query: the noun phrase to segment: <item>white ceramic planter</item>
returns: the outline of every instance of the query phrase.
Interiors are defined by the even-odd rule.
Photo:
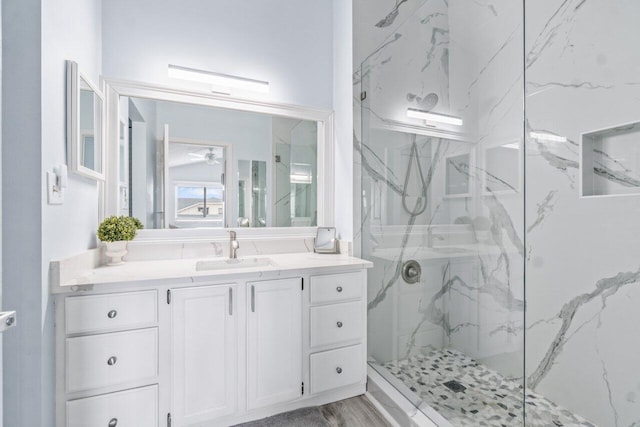
[[[123,257],[127,254],[127,245],[128,241],[115,241],[113,242],[103,242],[105,246],[105,256],[111,260],[106,265],[118,265],[124,263]]]

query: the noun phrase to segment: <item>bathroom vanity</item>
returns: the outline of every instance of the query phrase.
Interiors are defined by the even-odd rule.
[[[366,270],[372,263],[347,256],[312,253],[316,227],[334,225],[333,111],[212,93],[208,85],[195,89],[103,78],[104,100],[94,126],[101,139],[79,138],[80,132],[69,135],[69,149],[76,154],[94,146],[105,158],[104,168],[97,158],[91,163],[101,172],[87,175],[101,180],[99,211],[100,220],[110,215],[136,216],[145,228],[129,246],[126,264],[103,267],[99,249],[50,264],[51,291],[55,295],[56,403],[57,427],[227,426],[306,406],[319,405],[365,393],[366,378]],[[82,120],[75,92],[68,97],[74,130]],[[80,87],[83,74],[75,63],[68,63],[69,79]],[[227,231],[231,237],[230,251],[225,253]],[[236,232],[242,233],[242,245],[237,245]],[[239,246],[241,258],[233,259]]]
[[[365,393],[366,380],[366,270],[372,263],[343,255],[321,255],[310,252],[250,257],[238,260],[216,259],[189,259],[129,262],[119,266],[93,268],[76,275],[62,272],[51,286],[55,296],[57,425],[61,427],[100,426],[227,426],[306,406],[319,405]],[[66,268],[52,262],[52,270]]]

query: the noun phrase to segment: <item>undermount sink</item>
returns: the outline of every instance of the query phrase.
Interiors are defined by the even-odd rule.
[[[217,270],[237,269],[261,267],[272,265],[274,265],[273,261],[269,258],[261,257],[247,257],[243,258],[202,261],[196,262],[196,271]]]

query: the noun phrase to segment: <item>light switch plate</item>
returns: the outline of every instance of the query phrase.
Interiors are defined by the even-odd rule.
[[[64,196],[62,192],[56,186],[57,177],[55,173],[51,172],[47,172],[47,185],[48,203],[52,205],[57,205],[62,204],[64,200]]]

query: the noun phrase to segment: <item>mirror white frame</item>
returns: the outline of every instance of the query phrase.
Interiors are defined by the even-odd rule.
[[[106,159],[104,123],[105,111],[105,99],[103,93],[84,75],[79,70],[77,62],[66,60],[67,86],[67,161],[69,169],[73,172],[86,177],[102,181],[105,179]],[[84,151],[83,147],[85,135],[81,128],[80,109],[81,79],[91,89],[100,105],[100,112],[94,111],[94,152],[100,156],[94,157],[98,167],[94,169],[89,168],[84,165],[82,160]],[[98,141],[97,151],[95,141]]]
[[[106,150],[106,180],[101,187],[100,206],[100,220],[110,215],[119,215],[120,210],[119,179],[120,162],[119,149],[120,130],[119,101],[121,96],[136,98],[142,98],[259,113],[318,122],[318,144],[317,169],[323,173],[319,177],[317,186],[318,210],[317,224],[324,227],[334,227],[334,111],[285,104],[281,104],[209,93],[184,90],[167,86],[105,78],[103,84],[106,101],[106,112],[107,120],[105,144]],[[315,236],[317,227],[312,227],[214,228],[180,229],[160,229],[140,230],[136,240],[145,240],[200,239],[213,236],[226,236],[229,229],[236,229],[240,233],[251,236],[294,235]]]

